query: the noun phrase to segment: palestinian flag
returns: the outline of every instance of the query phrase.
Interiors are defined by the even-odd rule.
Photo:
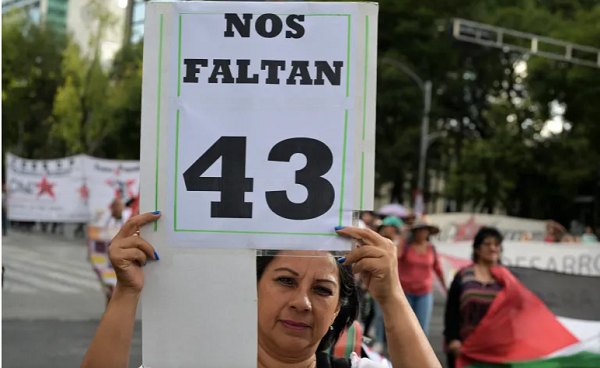
[[[600,277],[580,276],[529,268],[497,266],[492,269],[493,274],[503,287],[494,300],[484,318],[462,346],[462,353],[456,363],[459,368],[600,368]]]

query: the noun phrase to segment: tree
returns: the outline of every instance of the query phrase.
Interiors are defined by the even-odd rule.
[[[54,103],[52,131],[53,136],[58,137],[63,140],[68,148],[68,154],[83,153],[93,155],[97,154],[102,146],[103,142],[115,129],[116,124],[110,117],[110,103],[115,84],[110,82],[106,68],[101,63],[101,47],[104,36],[116,23],[114,16],[106,9],[106,5],[101,0],[92,0],[87,6],[91,27],[95,28],[95,32],[91,34],[89,42],[89,51],[84,53],[79,45],[70,40],[65,50],[62,66],[62,71],[64,78],[64,84],[58,88]]]
[[[107,157],[122,159],[139,159],[140,149],[141,111],[142,83],[142,65],[143,43],[126,45],[116,56],[110,76],[110,81],[114,84],[113,91],[108,101],[111,120],[115,127],[110,136],[106,139],[101,152]]]
[[[422,93],[413,81],[396,68],[380,61],[384,58],[396,60],[406,65],[424,80],[432,80],[434,90],[430,129],[445,132],[445,137],[430,147],[427,162],[428,170],[438,170],[447,183],[445,195],[457,201],[459,211],[464,203],[474,203],[477,208],[489,212],[495,209],[502,209],[513,215],[529,217],[566,219],[573,216],[573,196],[598,192],[597,184],[600,178],[600,166],[595,165],[600,149],[597,145],[592,149],[589,137],[600,136],[600,125],[592,123],[600,114],[600,104],[590,103],[598,98],[599,73],[594,69],[568,65],[497,49],[455,41],[449,32],[452,18],[457,17],[598,47],[600,17],[597,2],[582,0],[496,0],[476,2],[465,0],[438,1],[430,0],[380,0],[378,52],[380,60],[378,73],[376,170],[378,186],[388,183],[392,184],[391,200],[408,201],[416,184],[422,104]],[[549,105],[556,101],[567,105],[565,117],[573,126],[572,130],[550,137],[540,135],[546,120],[550,118]],[[525,73],[516,71],[525,64],[529,67]]]
[[[52,112],[54,96],[58,86],[63,82],[60,70],[64,40],[48,27],[34,23],[23,13],[17,11],[3,16],[2,29],[2,81],[3,85],[2,96],[2,131],[3,155],[8,151],[30,158],[55,157],[65,154],[64,147],[56,140],[48,140],[49,126],[46,124]]]

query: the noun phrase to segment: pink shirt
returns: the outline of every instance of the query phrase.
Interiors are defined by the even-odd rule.
[[[400,282],[405,293],[415,295],[423,295],[432,292],[433,288],[433,282],[434,272],[439,275],[442,274],[441,269],[432,245],[428,246],[426,253],[418,253],[412,245],[408,247],[404,246],[403,253],[406,248],[406,254],[401,254],[398,263],[398,271]]]

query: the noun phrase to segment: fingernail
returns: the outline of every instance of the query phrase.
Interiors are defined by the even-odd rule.
[[[343,258],[339,258],[337,262],[340,264],[343,264],[345,262],[346,258],[347,257],[341,257]]]
[[[159,260],[160,259],[156,251],[155,250],[154,255],[156,260]]]
[[[160,211],[156,211],[151,214],[156,215],[160,214]]]
[[[343,226],[336,226],[335,229],[336,231],[339,230],[343,229],[345,227]]]

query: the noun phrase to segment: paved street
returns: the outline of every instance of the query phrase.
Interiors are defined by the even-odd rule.
[[[2,296],[2,350],[2,368],[39,368],[78,367],[95,331],[104,309],[105,300],[96,277],[87,261],[87,249],[83,240],[69,240],[59,235],[23,234],[14,231],[2,239],[2,261],[5,267],[5,278]],[[441,300],[437,297],[431,327],[431,339],[433,347],[439,352],[441,346],[442,308]],[[141,365],[141,326],[139,320],[136,325],[129,367],[136,368]]]
[[[70,240],[58,235],[25,234],[12,231],[2,239],[2,262],[5,268],[4,288],[2,294],[2,328],[3,332],[2,347],[2,367],[11,368],[39,368],[78,367],[92,338],[100,318],[104,310],[105,299],[96,276],[87,260],[87,249],[83,240]],[[141,365],[141,324],[137,322],[129,366],[137,368]]]

